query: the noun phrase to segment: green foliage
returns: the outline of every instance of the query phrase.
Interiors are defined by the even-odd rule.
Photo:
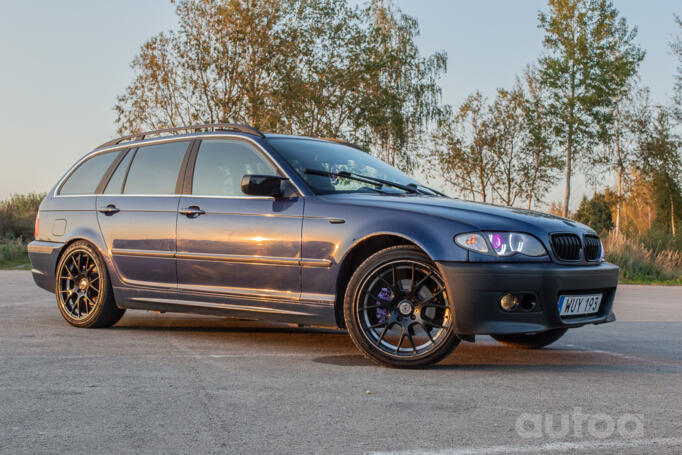
[[[682,20],[679,16],[674,15],[675,22],[677,23],[680,32],[670,44],[671,52],[676,56],[678,63],[677,68],[677,72],[674,77],[675,77],[673,98],[673,110],[678,121],[682,123]]]
[[[623,236],[618,237],[614,232],[603,239],[606,256],[606,260],[620,266],[621,281],[636,283],[682,284],[682,251],[670,248],[659,250],[650,249],[638,240],[628,239]]]
[[[539,26],[545,33],[543,44],[548,53],[539,59],[539,72],[541,83],[549,92],[547,113],[551,119],[554,135],[558,146],[564,150],[566,183],[563,212],[565,217],[568,213],[574,162],[583,163],[587,151],[601,138],[612,116],[613,99],[621,95],[625,83],[635,74],[643,53],[632,43],[637,30],[629,30],[624,19],[618,17],[618,12],[610,0],[548,0],[548,13],[540,12],[539,17]]]
[[[408,170],[414,167],[414,155],[427,124],[440,115],[438,78],[445,72],[447,57],[442,52],[422,58],[414,41],[419,32],[417,20],[400,12],[388,1],[373,0],[366,8],[353,7],[345,0],[181,0],[176,3],[180,30],[157,35],[144,43],[131,65],[136,76],[115,105],[120,133],[207,122],[226,122],[247,123],[265,131],[340,138],[364,144],[391,163]]]
[[[0,202],[0,239],[19,239],[27,242],[33,240],[35,218],[40,204],[45,196],[44,194],[38,194],[32,193],[24,195],[13,195],[7,200]]]
[[[641,147],[637,167],[640,172],[646,176],[652,192],[657,214],[655,223],[656,227],[666,226],[673,235],[677,232],[680,221],[680,211],[682,207],[682,198],[680,189],[682,185],[682,157],[680,153],[682,142],[678,136],[673,132],[669,112],[665,109],[659,108],[655,120],[646,133],[647,135]]]
[[[443,52],[437,52],[427,57],[421,56],[414,40],[419,36],[419,22],[394,7],[391,0],[372,0],[364,13],[372,27],[369,37],[372,46],[368,48],[375,70],[365,74],[369,79],[365,87],[369,102],[364,104],[360,113],[353,121],[355,128],[362,132],[363,142],[373,147],[386,162],[408,171],[413,170],[429,125],[442,118],[447,110],[440,105],[441,89],[438,82],[447,69],[447,55]]]
[[[468,97],[455,115],[451,115],[439,124],[432,137],[434,145],[426,168],[433,174],[438,175],[458,191],[469,195],[484,202],[494,201],[510,206],[524,199],[530,209],[533,200],[540,201],[556,180],[556,172],[562,164],[552,149],[549,127],[544,120],[544,93],[538,85],[533,70],[529,68],[524,75],[525,85],[519,80],[511,91],[500,89],[491,105],[479,91]]]
[[[575,220],[587,225],[593,229],[598,233],[602,233],[610,231],[614,227],[611,212],[612,206],[607,199],[604,193],[595,193],[590,199],[584,196],[577,211],[574,216]]]
[[[28,268],[29,262],[25,244],[19,239],[9,239],[5,240],[0,240],[0,269],[9,268],[15,269],[18,268]]]
[[[429,170],[440,176],[449,184],[458,191],[485,202],[489,200],[495,169],[495,159],[492,141],[489,108],[486,98],[479,92],[469,95],[456,113],[440,123],[432,137],[434,148],[429,158]]]

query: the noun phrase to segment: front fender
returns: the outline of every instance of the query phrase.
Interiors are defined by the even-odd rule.
[[[391,209],[384,209],[359,205],[333,205],[325,201],[319,201],[313,197],[306,201],[306,210],[303,229],[303,241],[302,254],[304,258],[326,259],[338,265],[354,246],[373,236],[382,235],[389,235],[401,237],[417,245],[434,261],[464,262],[468,260],[468,252],[455,244],[453,238],[458,233],[476,230],[472,226],[452,220],[430,215],[416,214],[414,212]]]

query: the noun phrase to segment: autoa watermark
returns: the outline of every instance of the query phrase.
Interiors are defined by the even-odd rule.
[[[515,428],[517,434],[522,438],[549,438],[553,439],[564,438],[569,435],[578,438],[584,435],[598,439],[603,439],[618,435],[622,438],[626,439],[642,437],[644,432],[642,415],[636,414],[623,414],[615,417],[604,413],[585,414],[580,407],[575,407],[571,413],[555,414],[532,414],[526,413],[522,414],[516,419]]]

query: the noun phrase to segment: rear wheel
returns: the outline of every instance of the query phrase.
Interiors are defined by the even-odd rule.
[[[453,312],[448,299],[444,281],[435,265],[421,250],[412,246],[401,245],[385,249],[371,256],[358,267],[349,282],[344,301],[344,318],[353,342],[367,358],[382,365],[396,367],[420,367],[436,363],[450,354],[460,341],[454,332]]]
[[[116,323],[123,315],[126,310],[118,308],[115,304],[107,270],[98,253],[87,242],[79,241],[68,246],[66,250],[62,255],[57,268],[56,285],[56,295],[59,309],[63,317],[71,324],[78,327],[109,327]]]
[[[543,332],[528,334],[490,335],[496,340],[502,344],[511,347],[526,349],[536,349],[541,348],[553,343],[562,337],[566,333],[567,329],[555,329]]]

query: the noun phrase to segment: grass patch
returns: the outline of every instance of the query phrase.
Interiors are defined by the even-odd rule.
[[[620,282],[630,284],[650,284],[673,285],[682,285],[682,252],[676,248],[654,249],[648,247],[642,242],[622,237],[617,237],[613,232],[603,238],[606,255],[606,259],[620,267]]]
[[[21,239],[8,239],[4,240],[0,240],[0,269],[9,269],[30,270],[30,265],[26,245]]]

